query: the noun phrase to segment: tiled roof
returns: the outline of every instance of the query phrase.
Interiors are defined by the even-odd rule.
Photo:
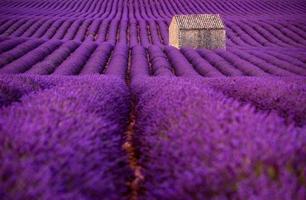
[[[176,21],[180,29],[224,29],[224,25],[220,16],[221,15],[215,14],[194,14],[190,15],[175,15],[174,18]]]

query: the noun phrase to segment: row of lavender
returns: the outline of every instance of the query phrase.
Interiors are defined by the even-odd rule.
[[[57,199],[117,199],[128,198],[129,190],[127,185],[133,178],[133,173],[128,165],[128,160],[122,146],[125,141],[124,132],[128,123],[128,117],[130,109],[130,95],[124,81],[117,78],[92,76],[79,78],[75,77],[66,78],[53,76],[54,77],[0,76],[0,83],[0,195],[2,200],[17,199],[42,199],[46,200]]]
[[[30,18],[11,17],[0,20],[0,33],[2,36],[49,39],[62,40],[74,40],[80,42],[88,42],[93,41],[99,43],[107,41],[113,44],[120,43],[129,44],[130,46],[141,45],[146,47],[150,45],[168,45],[168,28],[170,21],[160,20],[155,21],[151,20],[147,21],[143,20],[132,21],[128,20],[106,19],[108,20],[91,19],[47,18]],[[305,48],[306,44],[306,24],[300,19],[295,20],[293,19],[289,20],[285,19],[274,22],[270,20],[238,20],[233,18],[224,19],[227,31],[227,47],[287,47],[291,46],[296,47]]]
[[[165,74],[180,76],[191,75],[208,77],[221,76],[259,76],[274,75],[279,76],[306,75],[306,66],[305,51],[302,49],[289,49],[268,48],[259,52],[257,48],[221,50],[211,51],[201,49],[197,50],[186,48],[179,50],[172,47],[150,46],[147,49],[142,46],[135,46],[130,49],[127,45],[121,44],[114,46],[109,43],[103,43],[98,45],[95,43],[78,43],[74,41],[69,41],[65,42],[57,40],[50,40],[46,41],[42,40],[11,39],[2,37],[0,43],[0,73],[18,74],[19,73],[48,75],[53,74],[64,75],[107,74],[114,68],[122,70],[121,75],[125,76],[128,66],[128,60],[131,60],[131,68],[146,70],[148,75],[155,76]]]
[[[265,199],[296,199],[301,200],[306,198],[305,180],[306,176],[305,148],[306,142],[306,85],[305,79],[282,79],[241,77],[237,78],[196,80],[172,78],[158,78],[137,79],[132,85],[132,90],[138,98],[136,109],[137,116],[135,144],[138,148],[139,162],[142,167],[144,179],[140,199]]]
[[[306,7],[303,0],[291,0],[289,4],[287,0],[280,0],[276,3],[272,1],[261,1],[257,0],[245,1],[238,1],[232,0],[228,1],[212,0],[206,1],[208,0],[112,0],[66,1],[49,1],[45,0],[39,1],[26,1],[15,0],[11,1],[4,1],[0,3],[2,8],[0,10],[3,15],[16,15],[16,14],[16,10],[22,10],[23,12],[17,14],[19,16],[38,16],[69,17],[113,19],[120,19],[122,15],[123,19],[138,20],[143,19],[147,20],[151,19],[158,20],[170,19],[173,15],[178,14],[211,13],[220,13],[224,15],[233,15],[238,16],[253,15],[264,15],[262,14],[273,15],[304,14]]]

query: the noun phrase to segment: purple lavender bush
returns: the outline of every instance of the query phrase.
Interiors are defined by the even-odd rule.
[[[101,74],[105,68],[110,56],[113,49],[113,47],[112,45],[108,43],[103,43],[105,44],[100,44],[93,53],[86,63],[82,69],[80,73],[81,75],[90,74]]]
[[[105,74],[108,75],[116,76],[121,78],[124,79],[125,77],[128,66],[129,49],[128,46],[121,44],[123,45],[117,45],[114,49],[111,56],[110,60],[106,69],[105,70]]]
[[[306,125],[306,83],[305,78],[298,77],[278,78],[264,77],[266,78],[252,77],[241,77],[239,78],[234,78],[222,80],[223,79],[213,79],[201,82],[204,84],[208,84],[217,90],[221,91],[225,95],[236,99],[243,103],[251,103],[259,110],[275,111],[281,116],[285,118],[288,123],[295,123],[302,126]]]
[[[285,123],[285,119],[272,112],[267,111],[275,108],[272,102],[263,109],[258,111],[247,102],[243,104],[233,98],[226,96],[215,89],[217,84],[227,87],[222,79],[210,79],[201,84],[194,80],[175,78],[150,78],[140,82],[134,82],[133,87],[134,94],[138,97],[136,109],[137,115],[135,144],[138,148],[139,161],[145,178],[140,199],[303,199],[306,193],[305,182],[305,159],[306,131],[305,127],[299,127]],[[295,94],[296,98],[304,87],[293,86],[302,82],[294,82],[287,87],[295,90],[292,92],[286,89],[281,93],[287,97],[279,103],[279,107],[287,103],[291,105],[292,99],[288,96]],[[242,88],[242,82],[249,90],[249,94],[256,90],[251,86],[255,82],[254,86],[264,84],[255,80],[241,80],[237,80],[236,86]],[[267,90],[277,87],[282,82],[269,80]],[[296,111],[295,107],[291,107],[287,110]],[[234,81],[228,88],[233,88]],[[303,94],[299,99],[304,101]],[[210,80],[217,83],[210,84]]]
[[[26,77],[1,76],[1,85],[6,84],[8,88],[1,86],[0,135],[0,191],[2,198],[7,199],[121,199],[126,197],[128,191],[127,182],[132,178],[132,174],[128,166],[127,157],[122,147],[124,140],[123,134],[126,126],[129,110],[129,96],[127,88],[123,82],[116,78],[89,76],[82,78],[75,77],[70,79],[61,77],[44,78],[32,76]]]
[[[156,46],[150,46],[148,49],[149,56],[151,65],[152,67],[152,71],[153,75],[158,76],[173,76],[173,69],[171,65],[167,59],[167,57],[162,50],[162,49]]]

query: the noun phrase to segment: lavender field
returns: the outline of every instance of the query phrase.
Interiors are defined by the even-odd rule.
[[[173,200],[206,199],[221,200],[228,199],[247,200],[306,200],[306,0],[86,0],[1,0],[0,5],[0,200],[73,200],[90,199]],[[194,14],[199,13],[219,13],[226,28],[226,49],[194,49],[186,47],[178,49],[168,45],[168,29],[172,16],[179,14]]]

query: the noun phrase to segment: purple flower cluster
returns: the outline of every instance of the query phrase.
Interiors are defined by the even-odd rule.
[[[302,81],[269,80],[267,90],[277,89],[282,84],[289,84],[288,89],[281,90],[271,97],[272,99],[285,94],[285,99],[280,102],[266,104],[258,111],[245,100],[244,104],[229,97],[216,90],[218,84],[226,88],[234,88],[234,84],[238,91],[245,86],[244,93],[252,94],[264,82],[257,78],[234,79],[230,82],[223,79],[208,79],[200,85],[197,81],[175,78],[150,78],[139,84],[133,85],[134,93],[138,97],[136,110],[137,116],[135,144],[137,145],[145,179],[143,192],[139,199],[303,199],[306,194],[306,189],[304,185],[305,171],[305,159],[306,131],[305,127],[297,127],[285,124],[283,118],[273,113],[268,113],[267,110],[284,108],[289,113],[299,114],[294,105],[290,106],[294,97],[298,97],[301,102],[298,106],[305,103],[305,85],[297,87]],[[305,109],[300,114],[306,115]],[[261,101],[269,101],[265,98]],[[263,92],[262,97],[267,93]]]
[[[234,98],[244,103],[246,102],[251,103],[259,110],[277,111],[279,115],[285,118],[288,123],[295,123],[301,126],[306,125],[306,92],[305,79],[296,77],[292,78],[275,78],[267,77],[263,78],[253,77],[245,77],[245,78],[219,79],[209,80],[207,84],[220,91],[227,96]]]
[[[122,199],[128,194],[126,184],[132,177],[132,173],[128,166],[127,157],[122,147],[124,142],[123,133],[126,126],[129,110],[129,94],[124,82],[116,78],[90,76],[84,77],[67,78],[57,77],[47,78],[28,76],[19,77],[1,76],[0,81],[1,85],[0,90],[1,99],[0,120],[0,191],[2,199]]]

